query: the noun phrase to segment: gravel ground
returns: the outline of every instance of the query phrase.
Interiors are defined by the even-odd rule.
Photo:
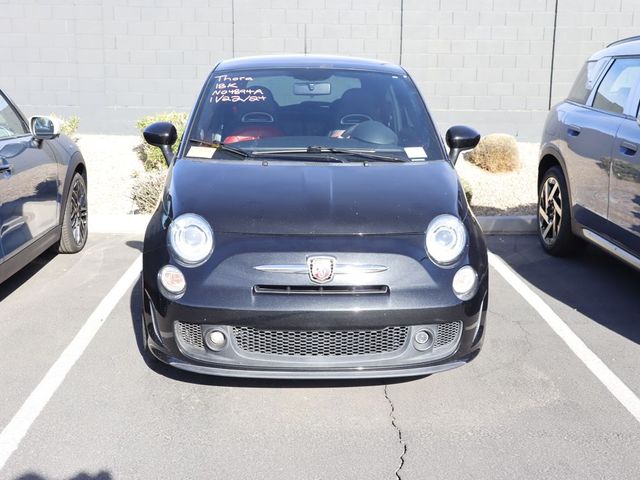
[[[143,172],[143,167],[136,154],[135,149],[140,143],[141,139],[137,136],[103,135],[92,135],[84,134],[78,136],[78,144],[85,159],[88,172],[88,199],[90,207],[92,213],[103,215],[120,214],[131,214],[134,206],[129,194],[133,183],[132,175],[136,172]]]
[[[86,161],[89,174],[89,202],[93,213],[104,215],[133,213],[134,205],[130,198],[134,172],[143,172],[143,167],[136,154],[135,149],[140,143],[139,136],[95,135],[78,135],[78,143]],[[476,215],[522,215],[535,213],[536,195],[536,181],[539,144],[535,143],[518,143],[522,168],[514,172],[498,174],[489,173],[464,160],[462,154],[456,166],[461,177],[469,183],[473,192],[472,207]]]
[[[538,156],[539,144],[519,142],[518,147],[520,155],[520,168],[514,172],[504,173],[490,173],[466,161],[461,154],[456,167],[459,175],[468,182],[473,193],[471,201],[471,207],[476,215],[534,215],[537,200],[536,183],[538,172]]]
[[[518,145],[521,163],[521,168],[514,172],[504,173],[490,173],[464,160],[462,155],[455,166],[459,174],[471,187],[473,195],[471,205],[476,215],[534,215],[537,201],[536,185],[539,144],[519,142]]]

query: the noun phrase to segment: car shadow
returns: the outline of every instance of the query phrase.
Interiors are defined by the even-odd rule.
[[[489,249],[506,261],[519,275],[538,289],[582,314],[590,319],[640,345],[640,297],[637,292],[637,285],[640,278],[640,273],[636,270],[592,245],[581,245],[572,256],[563,258],[554,257],[545,253],[540,245],[536,236],[528,235],[516,236],[487,236],[487,242]]]
[[[0,302],[1,302],[15,291],[48,264],[52,260],[58,255],[54,251],[48,250],[43,253],[12,276],[0,284]]]
[[[80,473],[68,478],[68,480],[112,480],[113,476],[108,472],[104,471],[101,471],[94,475],[83,472]],[[37,473],[30,472],[14,478],[14,480],[48,480],[48,478]]]
[[[149,356],[145,351],[142,324],[142,288],[140,278],[132,290],[130,301],[130,307],[133,331],[139,353],[147,366],[155,373],[176,381],[202,385],[253,388],[333,388],[379,386],[403,383],[428,377],[428,375],[387,379],[363,379],[327,380],[312,380],[256,379],[238,378],[199,374],[185,371],[167,365]]]
[[[144,242],[135,240],[137,241],[130,240],[125,242],[127,246],[131,248],[139,251],[142,252],[143,248],[143,243]]]

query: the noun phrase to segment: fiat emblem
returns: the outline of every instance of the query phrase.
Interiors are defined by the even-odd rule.
[[[318,283],[325,283],[331,281],[334,275],[336,259],[334,257],[324,256],[315,256],[307,258],[308,271],[311,281]]]

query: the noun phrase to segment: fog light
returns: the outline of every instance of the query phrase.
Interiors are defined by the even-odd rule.
[[[471,299],[476,294],[478,286],[478,276],[474,269],[470,266],[464,266],[457,271],[453,278],[452,287],[455,295],[461,300],[465,301]]]
[[[208,348],[214,351],[219,351],[223,349],[226,345],[227,341],[226,336],[222,331],[218,330],[212,330],[207,332],[205,336],[205,342]]]
[[[432,346],[433,342],[433,337],[432,333],[427,330],[419,330],[414,336],[414,345],[416,349],[421,350],[427,350]]]
[[[171,299],[176,299],[182,297],[186,289],[186,282],[183,274],[178,268],[172,265],[166,265],[159,270],[158,277],[159,283],[164,295]]]
[[[423,330],[421,330],[415,335],[415,339],[417,343],[422,344],[426,344],[429,340],[430,336],[428,332]]]

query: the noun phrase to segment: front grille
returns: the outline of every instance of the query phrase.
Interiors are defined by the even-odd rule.
[[[445,346],[454,342],[457,340],[462,326],[461,322],[450,322],[448,323],[438,324],[436,337],[434,341],[434,348]]]
[[[389,290],[388,286],[328,286],[312,285],[294,286],[272,285],[256,285],[253,290],[255,294],[269,294],[292,295],[360,295],[383,294],[387,294]]]
[[[314,330],[308,331],[286,330],[262,330],[250,327],[233,327],[233,335],[239,348],[247,352],[271,355],[298,356],[351,356],[389,353],[397,350],[404,345],[409,328],[397,326],[374,330]]]
[[[177,328],[176,329],[177,333],[183,341],[193,347],[204,349],[202,329],[200,324],[195,324],[177,321],[176,324]]]
[[[395,326],[372,330],[264,330],[251,327],[229,327],[238,348],[247,353],[282,356],[323,357],[349,357],[363,355],[388,354],[401,349],[405,344],[411,327]],[[432,325],[431,328],[435,335],[433,346],[434,353],[444,354],[455,348],[461,336],[462,321]],[[175,333],[183,345],[205,352],[202,325],[177,321]]]

